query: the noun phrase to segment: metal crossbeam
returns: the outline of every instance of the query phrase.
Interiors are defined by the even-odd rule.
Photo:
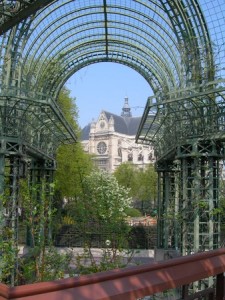
[[[18,24],[24,19],[36,13],[38,10],[55,1],[56,0],[25,0],[13,1],[1,0],[0,3],[0,35],[6,32],[14,26]]]
[[[224,116],[225,106],[225,87],[217,87],[219,88],[210,89],[200,92],[195,91],[200,89],[180,91],[175,92],[167,98],[172,100],[162,101],[158,100],[154,97],[149,98],[136,138],[136,142],[142,142],[146,144],[154,143],[159,157],[165,157],[165,154],[172,151],[179,145],[184,144],[194,138],[209,140],[213,138],[216,140],[225,141],[225,120]],[[177,98],[173,97],[177,94]]]
[[[137,142],[154,144],[157,159],[156,166],[159,176],[159,194],[160,246],[179,248],[185,254],[203,249],[211,249],[219,246],[219,216],[216,209],[219,204],[219,162],[224,157],[225,139],[225,65],[224,55],[225,35],[224,27],[225,11],[224,0],[166,0],[118,1],[114,0],[76,1],[65,0],[61,1],[38,1],[26,0],[16,1],[0,0],[0,131],[1,167],[4,171],[5,161],[13,155],[18,157],[19,169],[23,167],[22,161],[26,155],[31,159],[41,160],[41,168],[46,168],[46,160],[54,164],[54,156],[59,143],[76,141],[75,134],[58,107],[57,101],[60,90],[71,76],[81,69],[92,64],[102,62],[111,62],[123,64],[137,71],[149,84],[149,94],[154,93],[148,100],[136,138]],[[3,191],[4,174],[0,179],[0,190]],[[208,215],[205,215],[201,205],[205,206]]]
[[[52,104],[45,101],[35,101],[30,99],[26,99],[13,97],[0,97],[0,119],[1,123],[0,138],[12,137],[10,138],[18,139],[20,144],[26,145],[27,148],[32,149],[32,154],[36,150],[38,156],[42,155],[42,157],[54,158],[56,150],[61,143],[71,143],[75,142],[77,138],[74,132],[69,125],[64,119],[62,113],[56,104],[52,103]]]

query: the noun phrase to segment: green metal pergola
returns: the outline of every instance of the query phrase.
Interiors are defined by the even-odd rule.
[[[223,0],[78,0],[35,1],[29,0],[17,1],[1,0],[0,5],[0,177],[0,190],[3,194],[6,188],[10,191],[8,204],[11,208],[8,219],[12,227],[16,230],[18,179],[30,172],[34,181],[41,176],[52,180],[55,167],[55,154],[59,143],[70,143],[76,141],[76,136],[71,127],[66,121],[57,103],[59,92],[67,80],[80,69],[91,64],[102,62],[113,62],[126,65],[139,73],[147,81],[153,92],[148,99],[136,139],[138,143],[154,144],[157,161],[156,166],[159,177],[158,230],[158,247],[177,249],[183,254],[218,248],[220,244],[219,192],[220,166],[224,158],[225,124],[225,32],[224,28],[225,4]],[[2,203],[0,210],[5,210]]]

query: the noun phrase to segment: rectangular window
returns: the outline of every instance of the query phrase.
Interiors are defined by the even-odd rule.
[[[98,160],[97,163],[99,166],[103,166],[107,164],[107,160]]]

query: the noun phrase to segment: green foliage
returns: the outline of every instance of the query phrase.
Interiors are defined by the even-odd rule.
[[[129,196],[129,190],[119,185],[115,177],[106,172],[94,169],[91,173],[83,177],[82,184],[82,192],[79,197],[74,197],[66,204],[67,216],[64,218],[65,222],[73,223],[73,227],[82,235],[83,246],[84,250],[82,254],[77,255],[73,261],[77,274],[88,274],[112,269],[125,267],[130,261],[133,255],[133,251],[128,250],[128,241],[130,228],[125,221],[127,215],[126,212],[130,207],[131,198]],[[106,237],[105,246],[107,247],[102,249],[102,255],[98,260],[93,256],[92,243],[97,234],[102,234]],[[127,260],[123,259],[126,253]]]
[[[23,222],[27,227],[30,231],[31,239],[31,243],[34,248],[37,243],[41,245],[46,243],[45,242],[48,238],[49,225],[51,222],[52,217],[55,211],[51,207],[51,202],[53,194],[54,184],[46,183],[43,179],[40,183],[34,184],[36,185],[29,184],[29,180],[21,180],[20,185],[20,201],[23,211]]]
[[[0,218],[0,282],[8,284],[11,284],[12,280],[11,279],[12,274],[14,274],[14,270],[16,262],[17,253],[18,253],[17,247],[14,235],[14,233],[11,227],[6,226],[6,221],[5,219],[6,217],[4,213],[7,206],[7,200],[8,198],[4,195],[0,195],[0,211],[1,209]]]
[[[56,183],[56,190],[61,192],[60,193],[61,198],[67,198],[67,199],[79,197],[79,196],[82,191],[82,183],[83,177],[90,173],[93,168],[93,163],[90,155],[86,154],[83,150],[81,143],[78,141],[72,144],[66,145],[61,145],[58,150],[56,160],[57,160]],[[67,120],[73,127],[79,137],[79,129],[77,123],[78,111],[75,103],[75,99],[71,98],[68,89],[63,88],[60,94],[58,99],[58,103],[62,110]]]
[[[12,279],[11,277],[14,272],[16,262],[16,258],[18,253],[18,250],[15,244],[13,237],[13,232],[10,228],[6,227],[1,228],[0,247],[0,254],[1,252],[0,259],[0,281],[3,283],[8,284],[12,284]]]
[[[78,111],[77,107],[75,103],[75,99],[71,98],[70,93],[70,91],[66,88],[64,87],[60,92],[58,97],[57,102],[61,109],[66,119],[74,129],[75,131],[79,131],[77,119],[78,119]]]
[[[126,212],[127,216],[132,217],[141,217],[142,215],[141,211],[135,208],[129,208],[125,210],[127,211]]]
[[[29,282],[40,281],[59,278],[65,258],[63,257],[58,258],[55,262],[51,258],[54,252],[47,250],[47,245],[51,246],[50,231],[50,227],[53,216],[55,212],[52,208],[52,197],[54,188],[54,184],[47,183],[43,180],[37,184],[33,185],[27,180],[20,180],[19,200],[19,204],[22,210],[22,217],[23,226],[29,230],[30,246],[28,254],[24,257],[19,257],[15,234],[13,228],[11,229],[3,224],[3,218],[1,218],[1,228],[0,249],[1,253],[0,260],[0,281],[12,285],[24,284]],[[59,269],[56,264],[61,265]],[[49,269],[53,270],[50,273]]]
[[[91,237],[96,234],[96,227],[101,228],[101,232],[105,234],[107,240],[110,240],[112,248],[117,249],[126,248],[128,244],[127,238],[128,238],[129,227],[125,220],[127,215],[126,212],[130,207],[131,198],[129,196],[129,190],[119,185],[115,177],[112,175],[106,172],[98,170],[94,170],[88,175],[83,178],[83,190],[81,195],[68,202],[66,206],[67,215],[74,219],[74,225],[83,232],[83,237],[86,237],[86,242],[90,248],[91,246]]]
[[[126,250],[122,251],[122,252],[117,249],[113,249],[110,247],[108,247],[102,250],[102,254],[100,259],[98,262],[96,259],[93,255],[93,254],[90,248],[86,246],[84,249],[83,253],[77,255],[74,261],[74,265],[76,266],[76,272],[81,275],[95,273],[113,269],[126,267],[131,261],[134,255],[135,251],[133,250]],[[83,263],[86,261],[90,262],[87,264]],[[108,242],[110,245],[110,241],[105,241]],[[124,256],[126,256],[126,259],[124,259]]]
[[[136,203],[135,207],[141,210],[142,214],[151,213],[155,206],[156,199],[157,195],[157,174],[154,169],[153,165],[149,164],[146,169],[142,170],[135,168],[134,164],[128,163],[123,163],[115,170],[114,174],[120,184],[126,187],[130,188],[130,195]]]
[[[123,163],[115,170],[114,175],[119,183],[121,185],[125,187],[130,189],[130,195],[132,195],[132,197],[135,197],[137,189],[138,189],[137,184],[136,178],[139,171],[137,170],[133,164],[129,162],[124,162],[126,163]]]
[[[88,219],[93,218],[97,220],[107,220],[108,223],[117,221],[123,219],[126,215],[125,210],[129,208],[131,203],[131,199],[129,196],[129,190],[119,185],[118,182],[114,176],[104,171],[97,170],[92,172],[84,178],[83,185],[83,193],[84,197],[82,203],[84,212],[88,215]]]
[[[90,173],[93,168],[93,164],[90,156],[85,153],[84,152],[80,143],[68,145],[64,145],[60,146],[57,152],[57,168],[55,176],[56,180],[56,188],[60,193],[62,197],[67,199],[79,197],[83,189],[82,185],[83,183],[83,179],[86,175]]]
[[[32,283],[40,281],[46,281],[55,280],[59,279],[64,278],[65,272],[73,272],[69,267],[70,262],[71,264],[72,257],[71,253],[62,254],[58,253],[57,249],[51,245],[45,249],[44,257],[40,257],[39,250],[38,248],[33,248],[29,249],[29,253],[24,257],[20,261],[20,265],[19,284],[25,284]],[[37,275],[37,257],[44,263],[42,267],[41,273],[41,277]]]
[[[51,235],[51,227],[53,215],[55,214],[55,209],[52,208],[52,199],[54,187],[54,184],[50,184],[44,181],[44,180],[37,184],[33,185],[26,180],[20,182],[20,202],[23,212],[23,224],[28,228],[30,239],[30,246],[28,254],[20,260],[20,269],[18,283],[27,283],[43,281],[62,278],[66,267],[69,263],[70,257],[61,255],[60,256],[52,246]]]
[[[157,195],[157,173],[156,173],[153,165],[149,164],[145,170],[139,174],[138,179],[139,177],[139,183],[141,187],[139,190],[139,198],[143,200],[152,199],[150,200],[155,200]]]

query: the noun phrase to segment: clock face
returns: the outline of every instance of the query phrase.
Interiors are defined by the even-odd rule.
[[[99,142],[97,145],[97,150],[99,154],[104,154],[106,152],[107,148],[107,146],[105,142]]]

